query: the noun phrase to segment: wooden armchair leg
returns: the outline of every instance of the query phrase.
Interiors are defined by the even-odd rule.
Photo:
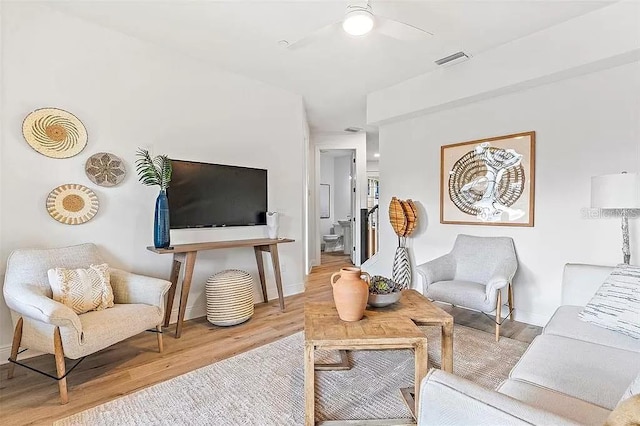
[[[510,312],[509,319],[512,323],[513,319],[513,290],[512,285],[510,282],[508,285],[508,303]]]
[[[15,328],[10,357],[14,362],[17,358],[22,337],[23,323],[23,317],[19,318]],[[9,379],[13,378],[15,365],[13,362],[9,362],[7,378]]]
[[[157,336],[158,349],[159,353],[162,353],[163,351],[163,336],[162,325],[160,324],[161,325],[157,325],[156,329],[157,333],[156,332]]]
[[[502,299],[501,290],[498,290],[497,294],[496,313],[496,318],[495,323],[496,321],[495,338],[496,342],[499,341],[500,335],[501,310],[502,306]]]
[[[64,377],[66,368],[65,365],[65,361],[64,354],[60,332],[59,327],[56,327],[54,333],[54,352],[57,373],[58,377]],[[58,380],[59,391],[61,404],[67,404],[68,402],[67,384],[66,377],[65,377]]]

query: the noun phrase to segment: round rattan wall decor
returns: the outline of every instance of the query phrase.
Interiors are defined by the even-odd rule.
[[[23,135],[28,144],[36,151],[48,157],[61,159],[75,156],[83,150],[87,143],[87,133],[86,129],[80,120],[74,115],[64,110],[53,108],[44,108],[33,111],[26,117],[23,123]]]
[[[113,154],[102,152],[93,155],[89,157],[85,165],[85,171],[88,178],[97,185],[105,187],[112,187],[121,183],[126,175],[126,171],[123,160]]]
[[[91,189],[79,184],[64,184],[51,191],[46,200],[46,207],[49,214],[52,218],[62,223],[70,225],[77,225],[85,223],[92,219],[96,214],[99,208],[99,201],[97,196]]]

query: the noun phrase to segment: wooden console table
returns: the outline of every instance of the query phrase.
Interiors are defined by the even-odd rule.
[[[182,330],[183,322],[196,259],[198,251],[244,247],[253,247],[257,264],[264,302],[268,302],[262,252],[269,252],[271,255],[281,311],[284,311],[284,302],[277,244],[288,243],[296,241],[291,239],[248,239],[242,240],[197,243],[176,245],[167,249],[151,247],[146,247],[150,251],[160,254],[173,254],[173,263],[170,278],[171,283],[166,304],[164,322],[164,327],[168,327],[182,262],[186,263],[185,272],[181,287],[179,310],[175,337],[180,338]]]

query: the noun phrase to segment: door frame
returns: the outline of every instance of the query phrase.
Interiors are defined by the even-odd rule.
[[[321,249],[322,237],[320,233],[320,208],[319,195],[320,173],[320,158],[321,150],[353,150],[355,154],[356,183],[355,190],[355,230],[354,234],[357,238],[361,233],[360,210],[366,207],[366,188],[367,184],[366,163],[366,132],[354,134],[334,133],[324,133],[312,134],[313,148],[313,180],[308,189],[311,197],[315,202],[313,220],[313,224],[309,223],[310,231],[309,235],[315,235],[315,256],[312,256],[314,265],[321,265]],[[354,265],[360,266],[361,253],[362,249],[360,239],[356,238],[352,241],[356,249],[352,252],[355,259]]]

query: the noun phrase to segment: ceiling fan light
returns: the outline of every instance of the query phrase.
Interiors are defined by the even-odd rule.
[[[374,18],[372,13],[366,10],[358,9],[347,13],[343,22],[343,27],[344,31],[351,35],[360,36],[367,34],[373,29],[374,23]]]

